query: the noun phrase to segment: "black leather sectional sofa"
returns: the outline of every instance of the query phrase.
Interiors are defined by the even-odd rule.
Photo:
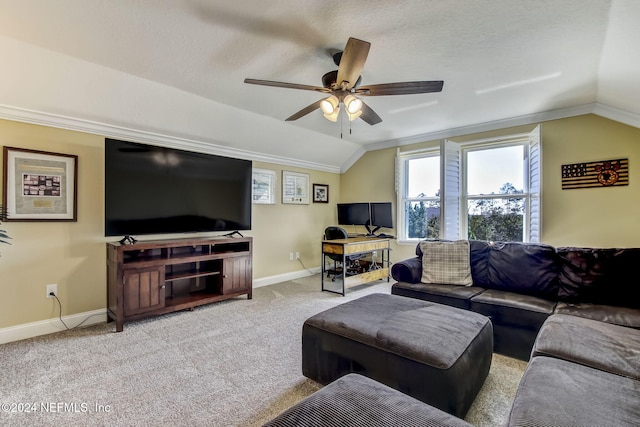
[[[554,313],[573,315],[633,328],[640,329],[640,299],[636,295],[640,287],[640,277],[637,272],[640,265],[640,248],[608,249],[561,247],[533,243],[473,241],[469,241],[472,286],[457,286],[446,284],[421,283],[422,271],[422,252],[418,243],[415,257],[394,263],[391,273],[396,282],[392,287],[392,294],[427,300],[478,312],[491,318],[494,330],[494,352],[529,361],[535,339],[545,320]]]
[[[528,243],[469,241],[472,286],[421,283],[422,253],[419,244],[416,250],[416,257],[396,263],[392,268],[393,284],[391,293],[455,306],[487,315],[493,323],[495,352],[529,361],[516,395],[509,418],[508,426],[550,425],[561,426],[590,425],[635,426],[640,418],[640,299],[636,296],[640,287],[640,277],[637,273],[640,262],[640,248],[612,249],[561,247]]]

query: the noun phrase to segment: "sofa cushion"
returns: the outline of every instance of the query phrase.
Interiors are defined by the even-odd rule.
[[[471,271],[473,282],[475,286],[480,286],[481,283],[487,283],[489,271],[489,256],[491,248],[491,242],[475,240],[469,240],[470,245]]]
[[[556,249],[560,261],[558,297],[567,302],[592,302],[601,304],[616,305],[640,308],[640,299],[634,297],[638,289],[637,271],[640,264],[640,248],[616,249],[581,248],[571,247],[561,247]]]
[[[533,296],[491,289],[488,289],[470,299],[470,310],[491,318],[495,334],[494,340],[495,352],[523,360],[528,360],[535,340],[539,330],[547,318],[553,313],[556,302]]]
[[[640,311],[636,308],[614,306],[588,303],[575,303],[559,302],[556,306],[555,313],[560,314],[564,314],[581,317],[636,329],[640,329]]]
[[[535,342],[532,352],[532,357],[540,355],[554,357],[591,367],[600,370],[640,380],[640,359],[638,355],[640,351],[640,330],[633,329],[594,320],[567,315],[556,314],[549,317],[542,327]]]
[[[471,273],[469,242],[465,240],[452,241],[454,242],[440,241],[423,241],[419,244],[423,254],[422,259],[423,268],[421,282],[468,286],[473,284]]]
[[[553,299],[557,299],[558,289],[558,259],[554,247],[544,244],[513,242],[495,242],[489,245],[488,268],[486,282],[477,282],[476,286],[513,292]]]
[[[521,380],[510,413],[508,426],[637,426],[640,418],[640,383],[635,380],[559,359],[536,355],[530,362]]]
[[[488,289],[483,292],[471,298],[471,306],[472,310],[494,319],[500,323],[507,323],[511,325],[534,329],[538,330],[549,316],[553,314],[556,302],[533,296],[491,289]]]
[[[484,288],[473,286],[452,286],[440,284],[414,283],[398,282],[392,285],[391,294],[398,295],[425,300],[468,310],[470,307],[470,299],[474,296],[484,291]]]

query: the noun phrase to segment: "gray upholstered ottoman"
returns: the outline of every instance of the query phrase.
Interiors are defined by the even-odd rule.
[[[371,294],[330,309],[313,316],[304,322],[302,334],[302,371],[305,376],[323,384],[327,384],[348,373],[359,373],[463,419],[484,382],[490,367],[493,348],[493,335],[492,324],[488,318],[476,313],[431,302],[387,294]]]
[[[327,426],[382,427],[397,426],[408,427],[415,426],[444,427],[473,427],[464,421],[368,378],[355,374],[348,374],[316,392],[282,413],[262,427],[318,427]]]

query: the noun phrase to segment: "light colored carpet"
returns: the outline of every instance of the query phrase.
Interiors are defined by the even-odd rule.
[[[373,292],[390,293],[391,284],[382,281],[349,289],[346,296],[320,291],[320,275],[255,289],[252,301],[243,297],[186,311],[125,324],[123,333],[115,333],[113,323],[58,333],[0,346],[0,425],[66,425],[71,426],[128,425],[258,426],[322,387],[301,375],[301,328],[305,319],[321,311]],[[517,386],[526,363],[494,354],[491,370],[483,388],[467,416],[467,420],[478,427],[504,425]],[[14,404],[18,413],[6,412],[7,404]]]

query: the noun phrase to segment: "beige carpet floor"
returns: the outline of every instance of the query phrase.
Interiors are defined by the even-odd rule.
[[[157,426],[166,425],[213,426],[258,426],[322,387],[301,375],[301,328],[305,318],[341,303],[374,292],[390,293],[391,283],[383,281],[348,289],[346,296],[320,291],[320,275],[314,275],[303,279],[257,288],[251,301],[243,297],[186,311],[125,324],[124,332],[115,333],[113,322],[0,345],[0,426]],[[494,354],[490,373],[466,420],[479,427],[503,425],[525,366],[524,362]]]

